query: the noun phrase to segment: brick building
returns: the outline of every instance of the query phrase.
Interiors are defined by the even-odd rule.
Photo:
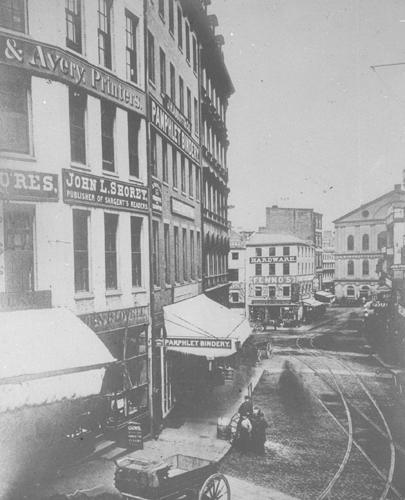
[[[315,248],[315,268],[316,280],[314,284],[314,289],[322,289],[322,214],[316,212],[312,209],[288,208],[283,208],[276,206],[266,207],[266,227],[259,230],[274,233],[283,233],[292,235],[304,240],[310,241]]]
[[[247,237],[237,231],[231,230],[230,235],[230,249],[228,257],[228,266],[230,287],[229,288],[229,306],[236,308],[245,308],[246,303],[246,299],[245,295],[246,291],[246,278],[245,274],[246,270],[246,243]]]

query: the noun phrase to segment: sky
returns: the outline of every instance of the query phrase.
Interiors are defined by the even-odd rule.
[[[225,37],[224,56],[235,90],[229,101],[227,124],[230,143],[227,161],[230,188],[228,217],[235,229],[256,230],[265,224],[265,207],[275,205],[282,207],[311,208],[323,214],[323,229],[333,229],[332,221],[393,189],[395,184],[402,184],[405,165],[405,65],[395,63],[405,63],[405,2],[388,0],[213,0],[208,13],[217,15],[219,25],[215,32]]]

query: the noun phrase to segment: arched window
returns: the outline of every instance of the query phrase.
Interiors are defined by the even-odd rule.
[[[348,286],[347,289],[347,297],[354,297],[355,295],[355,290],[354,286]]]
[[[354,262],[353,260],[349,260],[347,266],[347,273],[349,276],[353,276],[354,274]]]
[[[362,238],[362,250],[369,250],[369,236],[368,234],[364,234]]]
[[[363,260],[362,265],[362,272],[363,276],[368,276],[369,274],[369,261],[367,260]]]
[[[347,250],[354,250],[354,239],[353,235],[349,235],[347,239]]]
[[[370,294],[370,288],[367,286],[362,286],[360,290],[360,298],[364,297],[365,299],[369,298]]]

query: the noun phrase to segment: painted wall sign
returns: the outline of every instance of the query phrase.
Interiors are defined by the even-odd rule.
[[[195,162],[199,164],[200,160],[200,149],[199,144],[192,139],[176,122],[164,108],[150,95],[150,120],[155,127],[162,132]]]
[[[181,125],[190,136],[192,132],[192,128],[191,123],[184,115],[175,105],[171,100],[167,93],[164,98],[164,105],[166,109],[179,125]]]
[[[128,441],[128,447],[132,449],[137,450],[143,449],[143,438],[142,427],[140,423],[132,421],[129,421],[127,425]]]
[[[81,173],[66,169],[62,169],[63,179],[63,197],[65,203],[74,204],[81,204],[95,207],[112,208],[126,211],[143,212],[147,212],[149,207],[148,198],[148,189],[144,187],[122,182],[107,178]]]
[[[154,211],[161,214],[162,212],[162,190],[161,183],[157,182],[158,181],[153,181],[152,184],[152,207],[153,211]]]
[[[148,306],[140,306],[131,308],[100,312],[96,313],[91,313],[78,316],[80,319],[96,333],[106,332],[124,328],[128,325],[129,327],[134,326],[148,324],[149,322]]]
[[[156,347],[166,347],[205,348],[232,349],[232,339],[203,339],[181,338],[168,338],[166,339],[155,339]]]
[[[112,101],[117,105],[143,115],[146,115],[146,101],[145,94],[141,91],[110,73],[88,63],[77,57],[54,46],[31,40],[7,36],[0,33],[0,59],[1,63],[23,68],[31,71],[41,77],[54,79],[80,86],[88,92]]]
[[[171,200],[171,205],[172,213],[183,216],[184,217],[189,218],[194,220],[195,218],[195,211],[194,207],[183,202],[177,199],[172,197]]]
[[[250,259],[250,263],[252,264],[273,263],[283,263],[294,262],[298,261],[296,256],[280,256],[278,257],[251,257]]]
[[[296,276],[254,276],[249,279],[250,283],[255,284],[262,284],[266,285],[271,284],[288,284],[295,283],[296,281]]]
[[[359,253],[357,254],[335,254],[335,260],[356,259],[376,259],[381,258],[381,253]]]
[[[0,169],[0,199],[20,200],[29,201],[58,201],[59,197],[58,179],[58,175],[31,171],[10,170]]]

